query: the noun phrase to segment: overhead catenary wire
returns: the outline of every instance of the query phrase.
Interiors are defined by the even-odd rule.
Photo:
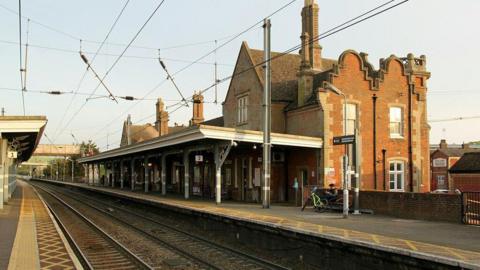
[[[369,14],[384,7],[393,1],[389,1],[378,6],[361,14],[352,19],[350,19],[346,22],[332,28],[322,33],[315,37],[312,37],[308,44],[312,44],[315,42],[345,30],[369,19],[370,19],[408,2],[410,0],[405,0],[403,1],[385,8],[366,17],[365,16]],[[274,60],[289,54],[301,48],[302,44],[300,44],[293,47],[270,58],[259,63],[253,65],[253,66],[238,72],[219,80],[213,84],[206,88],[200,91],[200,95],[208,91],[213,88],[218,84],[225,82],[234,78],[235,77],[245,73],[258,67],[263,66],[266,62]],[[180,104],[178,103],[170,106],[169,108],[176,107]]]
[[[98,41],[87,39],[81,37],[56,28],[48,25],[32,18],[21,15],[22,19],[30,19],[31,22],[48,30],[64,36],[76,41],[82,40],[84,43],[99,44],[103,41]],[[170,45],[165,47],[160,48],[160,49],[164,50],[168,50],[177,49],[194,46],[213,43],[216,40],[212,39],[210,40],[200,41],[198,42],[186,43],[174,45]],[[132,45],[131,48],[143,49],[150,50],[158,50],[159,48],[157,47],[143,45]],[[0,3],[0,8],[1,8],[15,15],[19,15],[19,12],[16,11]],[[122,47],[128,44],[122,43],[106,42],[105,45],[120,46]],[[227,36],[217,39],[219,40],[224,40],[229,38],[232,36]]]
[[[262,19],[238,33],[230,37],[227,41],[222,43],[220,46],[216,46],[214,50],[207,53],[198,58],[191,62],[187,65],[173,73],[172,76],[175,76],[186,70],[197,63],[198,63],[213,53],[224,47],[235,40],[239,37],[255,28],[264,21],[263,17]],[[104,130],[114,124],[116,120],[123,116],[124,114],[128,112],[140,103],[137,102],[131,106],[126,110],[122,113],[118,115],[113,119],[103,128],[94,133],[93,136],[97,135]],[[290,1],[273,12],[264,18],[269,18],[280,12],[298,0]],[[155,91],[168,80],[165,79],[160,82],[149,91],[143,96],[144,98],[148,96]],[[219,42],[222,39],[218,39]]]
[[[116,26],[120,18],[123,14],[130,1],[131,0],[126,0],[122,8],[116,17],[113,23],[110,27],[104,39],[96,51],[90,63],[90,65],[88,62],[87,64],[89,68],[92,63],[93,64],[99,52],[100,52]],[[74,94],[71,99],[65,110],[59,123],[54,133],[55,139],[58,130],[62,125],[66,115],[70,109],[76,96],[75,94]],[[75,93],[79,91],[84,80],[85,79],[89,69],[88,67],[83,74],[77,86]],[[82,40],[80,40],[80,54],[82,54]],[[96,78],[97,77],[98,79],[98,76],[95,71]],[[101,83],[103,83],[102,79],[101,81],[100,79]]]
[[[156,7],[133,37],[118,57],[113,63],[102,78],[102,82],[108,75],[119,62],[122,57],[128,49],[138,37],[143,30],[157,12],[164,3],[165,1],[166,0],[162,0]],[[78,114],[80,113],[87,103],[88,102],[84,102],[80,108],[76,111],[67,123],[61,130],[58,135],[58,136],[62,134],[68,127]],[[99,83],[96,88],[92,92],[92,96],[96,91],[100,85]]]
[[[73,54],[78,55],[78,50],[63,48],[47,46],[36,44],[28,43],[29,48],[34,48],[46,50],[56,51],[60,52]],[[157,61],[158,57],[153,56],[131,55],[126,54],[122,58],[142,59],[147,60],[153,60]],[[99,53],[88,51],[81,51],[86,55],[92,55],[112,57],[118,57],[120,54],[106,53]],[[163,60],[174,62],[187,63],[193,63],[193,61],[191,60],[182,59],[166,57],[162,57]],[[17,46],[18,42],[4,40],[0,40],[0,43],[8,44]],[[215,62],[210,62],[200,61],[195,63],[201,65],[215,65]],[[232,64],[224,63],[217,63],[218,66],[227,66],[231,67],[235,65]],[[26,43],[21,45],[26,46]]]

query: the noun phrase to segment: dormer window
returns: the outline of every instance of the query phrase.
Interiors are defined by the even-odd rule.
[[[248,96],[242,96],[237,99],[237,124],[243,124],[247,122],[248,118]]]

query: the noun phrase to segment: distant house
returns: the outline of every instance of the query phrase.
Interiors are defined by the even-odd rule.
[[[452,185],[453,189],[458,189],[463,192],[469,191],[473,191],[480,192],[480,152],[471,152],[469,153],[465,153],[455,164],[449,171],[452,179]]]
[[[473,152],[480,152],[480,148],[477,148],[468,144],[456,145],[448,145],[446,140],[441,140],[440,144],[435,147],[431,147],[431,153],[430,157],[431,161],[431,190],[442,189],[449,190],[453,191],[455,189],[452,183],[452,178],[449,173],[449,169],[466,153]]]

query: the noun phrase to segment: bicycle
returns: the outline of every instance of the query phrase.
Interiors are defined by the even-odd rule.
[[[312,201],[315,211],[319,212],[323,212],[327,210],[328,208],[329,202],[327,199],[323,199],[319,197],[316,193],[316,189],[315,189],[311,192],[311,196],[307,199],[302,207],[301,211],[305,211],[304,210],[307,204],[311,201]]]

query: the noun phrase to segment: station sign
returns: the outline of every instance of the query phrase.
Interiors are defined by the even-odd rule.
[[[195,155],[195,161],[198,162],[203,162],[203,155]]]
[[[351,144],[355,143],[355,135],[349,135],[345,136],[338,136],[333,138],[333,145],[340,145]]]

